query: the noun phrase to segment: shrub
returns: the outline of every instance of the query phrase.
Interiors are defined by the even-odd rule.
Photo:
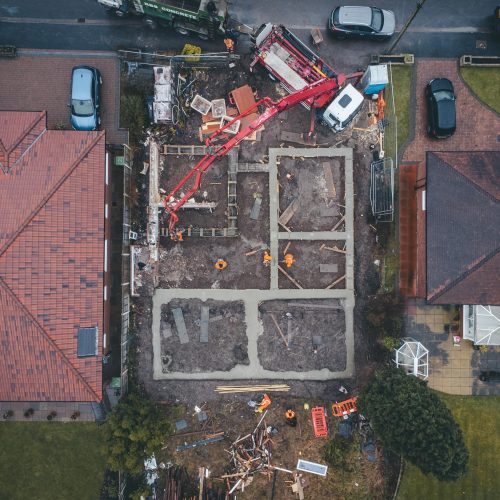
[[[159,450],[166,439],[172,432],[172,427],[161,411],[148,396],[134,392],[121,399],[118,404],[109,415],[107,429],[107,440],[109,448],[108,464],[110,469],[114,471],[120,470],[136,475],[142,474],[144,466],[144,460]]]
[[[468,455],[461,430],[450,411],[439,397],[427,387],[426,382],[407,374],[402,370],[391,366],[377,372],[373,380],[361,391],[358,401],[360,411],[369,418],[375,432],[386,447],[396,452],[421,469],[424,474],[430,473],[444,481],[453,481],[464,475],[467,469]]]

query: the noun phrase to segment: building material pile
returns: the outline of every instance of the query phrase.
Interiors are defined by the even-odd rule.
[[[154,66],[154,73],[155,80],[154,89],[154,96],[153,109],[154,123],[171,123],[173,120],[172,109],[173,105],[172,98],[172,72],[170,66]]]
[[[265,419],[267,412],[266,411],[253,432],[233,442],[229,451],[232,470],[229,474],[222,476],[226,481],[229,492],[231,494],[238,490],[244,491],[245,487],[253,481],[253,476],[258,473],[263,474],[271,478],[271,471],[278,468],[271,466],[272,447],[273,443],[271,436],[274,427],[267,426]]]

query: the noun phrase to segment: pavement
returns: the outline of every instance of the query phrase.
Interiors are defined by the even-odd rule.
[[[101,93],[102,103],[102,129],[106,129],[106,144],[122,144],[128,142],[128,132],[119,126],[120,91],[120,61],[114,52],[102,52],[38,50],[20,50],[17,57],[12,59],[0,59],[0,109],[20,111],[47,111],[47,126],[52,129],[61,127],[67,129],[71,129],[68,106],[70,91],[71,72],[73,67],[79,65],[88,65],[96,67],[101,71],[103,82]]]
[[[414,115],[414,137],[411,143],[407,146],[403,156],[403,161],[414,163],[425,162],[426,151],[485,151],[498,150],[499,146],[498,138],[500,133],[500,115],[478,100],[460,76],[458,62],[454,60],[436,59],[418,59],[415,64],[415,81],[412,111]],[[425,86],[432,79],[437,77],[444,77],[452,81],[457,98],[456,102],[457,116],[457,128],[452,137],[443,140],[431,139],[426,132],[426,121]]]

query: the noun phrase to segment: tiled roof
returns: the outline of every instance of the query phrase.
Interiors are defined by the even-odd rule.
[[[103,329],[104,193],[105,132],[41,131],[33,113],[0,113],[0,141],[10,149],[9,165],[0,175],[0,329],[0,400],[101,401],[101,356],[77,358],[77,336],[79,327],[96,327],[101,337]],[[18,124],[16,131],[9,130],[8,122]],[[32,128],[21,125],[29,122],[30,117]]]
[[[440,152],[427,154],[427,204],[426,209],[427,231],[427,298],[429,302],[447,304],[500,304],[500,152]]]

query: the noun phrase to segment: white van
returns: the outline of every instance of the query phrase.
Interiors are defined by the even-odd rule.
[[[332,129],[337,132],[343,131],[360,110],[362,106],[364,98],[363,95],[350,84],[348,84],[337,96],[325,110],[323,116],[323,121]]]

